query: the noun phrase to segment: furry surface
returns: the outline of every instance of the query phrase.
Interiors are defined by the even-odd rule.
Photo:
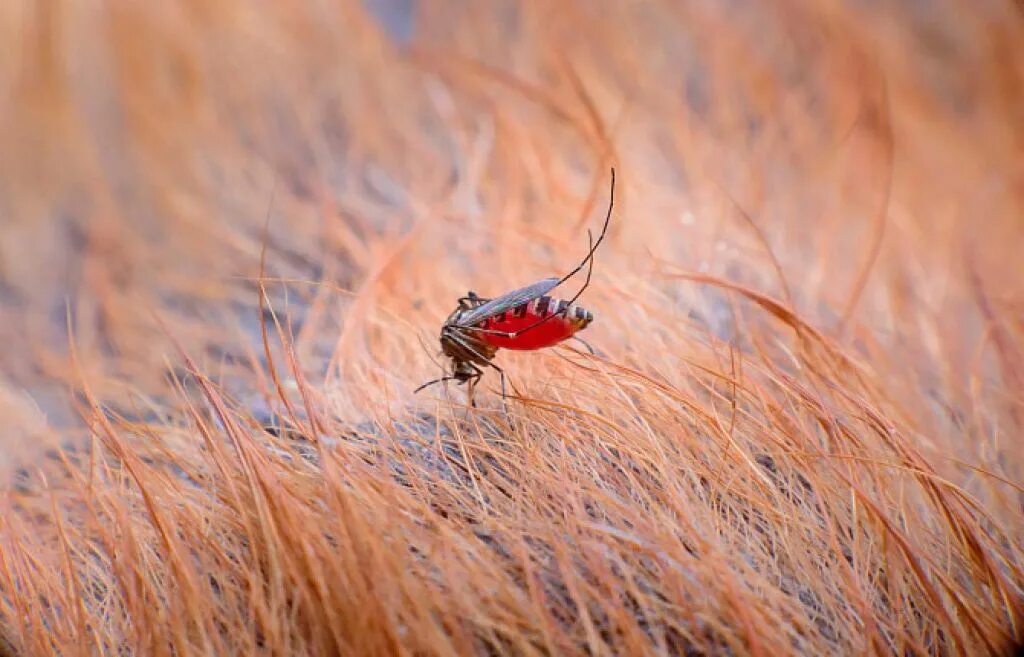
[[[10,654],[541,655],[1006,655],[1024,629],[1024,14],[1010,0],[687,2],[253,2],[237,0],[161,3],[6,0],[0,13],[0,261],[0,394],[4,514],[0,518],[0,650]],[[597,355],[570,348],[497,356],[516,390],[505,413],[491,372],[472,409],[456,385],[411,395],[418,383],[439,376],[437,328],[467,289],[489,297],[573,267],[602,217],[610,165],[619,173],[616,212],[582,303],[597,316],[586,335]]]

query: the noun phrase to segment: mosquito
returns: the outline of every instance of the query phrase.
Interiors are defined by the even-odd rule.
[[[587,327],[594,319],[594,314],[575,303],[590,284],[593,267],[594,254],[606,235],[614,203],[615,174],[614,167],[611,171],[609,203],[601,232],[596,242],[588,229],[589,249],[587,254],[575,268],[563,277],[550,277],[492,299],[479,297],[473,290],[457,301],[458,305],[445,321],[440,332],[441,351],[451,362],[451,373],[425,383],[414,390],[414,394],[431,385],[454,380],[460,384],[468,383],[467,393],[471,404],[475,406],[474,391],[487,366],[500,374],[502,398],[506,398],[506,379],[504,370],[493,362],[499,349],[534,350],[550,347],[571,338],[580,339],[574,335]],[[548,296],[550,292],[580,272],[587,266],[586,278],[580,290],[568,301]]]

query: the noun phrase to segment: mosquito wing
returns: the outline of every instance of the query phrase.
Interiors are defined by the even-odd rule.
[[[525,287],[513,291],[493,299],[465,313],[459,318],[457,325],[463,327],[472,327],[487,319],[527,302],[545,295],[557,286],[561,280],[557,277],[550,277]]]

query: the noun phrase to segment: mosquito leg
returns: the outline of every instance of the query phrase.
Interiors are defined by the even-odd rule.
[[[581,338],[574,336],[573,335],[572,339],[576,340],[582,344],[588,351],[592,355],[596,355],[596,353],[592,347],[585,341]]]
[[[508,410],[507,400],[506,377],[504,370],[498,366],[492,363],[488,364],[499,373],[501,385],[501,392],[503,409],[507,420],[511,422]]]
[[[588,230],[588,242],[590,243],[589,260],[589,264],[585,280],[579,291],[566,303],[565,310],[566,314],[575,301],[578,300],[583,293],[590,285],[594,264],[594,260],[593,256],[594,252],[593,237],[591,231]]]
[[[592,267],[593,257],[596,250],[605,237],[610,220],[614,204],[615,174],[614,168],[611,171],[611,181],[609,203],[604,223],[600,234],[596,243],[592,242],[587,254],[583,260],[570,272],[561,279],[559,283],[564,282],[580,271],[589,261]]]
[[[506,384],[506,376],[503,369],[492,363],[488,364],[499,373],[501,384],[501,391],[503,400],[507,397]]]
[[[592,232],[588,230],[588,240],[589,246],[587,255],[574,269],[560,279],[558,284],[563,283],[582,270],[584,266],[588,266],[586,278],[580,289],[566,304],[566,310],[580,297],[590,284],[594,263],[594,254],[606,235],[614,206],[615,172],[612,168],[609,202],[603,226],[596,243],[593,239]],[[519,334],[532,329],[551,319],[555,315],[551,315],[522,330]]]
[[[506,377],[503,369],[496,365],[477,351],[474,347],[465,340],[457,335],[451,337],[461,346],[471,353],[479,357],[481,362],[496,370],[500,374],[503,405],[506,405],[506,416],[507,412],[506,398],[507,396],[506,385]],[[474,395],[475,386],[483,375],[484,371],[475,363],[469,362],[470,366],[473,368],[475,375],[469,382],[468,394],[469,394],[472,406],[476,407]]]
[[[588,255],[572,273],[562,279],[561,283],[580,270],[583,266],[589,262],[589,265],[584,283],[579,290],[571,299],[564,303],[564,307],[560,302],[559,306],[563,310],[551,314],[519,331],[511,337],[515,337],[533,329],[543,324],[557,316],[561,316],[567,319],[569,309],[588,287],[591,281],[592,274],[594,263],[593,255],[596,248],[593,238],[592,232],[588,230],[588,245],[589,243]],[[607,220],[598,242],[604,237],[604,232],[607,228]]]
[[[474,408],[478,407],[475,401],[475,387],[483,375],[483,371],[475,365],[471,364],[475,371],[475,375],[468,380],[468,387],[467,392],[471,406]]]
[[[445,383],[450,380],[454,380],[456,378],[449,376],[445,376],[427,382],[423,384],[414,390],[413,389],[413,394],[417,393],[421,390],[431,385],[439,383]]]
[[[457,333],[450,336],[455,342],[470,353],[477,357],[477,362],[486,364],[490,364],[490,359],[475,348],[465,339]],[[475,368],[477,367],[473,362],[469,363]],[[463,331],[467,329],[459,329]]]
[[[566,303],[565,310],[560,314],[564,317],[568,308],[580,297],[590,284],[594,263],[594,254],[606,235],[614,204],[615,172],[612,168],[611,173],[611,185],[607,212],[601,232],[595,242],[591,233],[588,229],[588,240],[589,244],[588,253],[574,269],[560,279],[552,286],[543,286],[544,292],[548,291],[563,283],[587,266],[588,270],[584,283],[580,290]],[[479,328],[458,324],[459,328],[464,331],[474,331],[478,333],[504,336],[510,338],[514,338],[547,322],[560,313],[553,313],[514,333]],[[541,281],[538,286],[546,282]],[[478,318],[482,320],[487,318]]]
[[[484,299],[478,296],[475,292],[469,291],[466,296],[461,297],[456,301],[460,307],[470,308],[478,304],[486,303],[490,299]]]
[[[461,327],[461,330],[470,331],[481,334],[496,335],[509,338],[515,338],[521,331],[517,333],[510,332],[490,329],[486,329],[475,327]]]

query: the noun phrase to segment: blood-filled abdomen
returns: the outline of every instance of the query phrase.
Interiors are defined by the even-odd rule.
[[[514,335],[505,335],[481,332],[478,336],[480,340],[496,347],[515,350],[534,350],[552,346],[569,338],[587,326],[594,319],[590,312],[577,306],[569,306],[566,301],[540,297],[490,318],[478,325],[481,329]]]

